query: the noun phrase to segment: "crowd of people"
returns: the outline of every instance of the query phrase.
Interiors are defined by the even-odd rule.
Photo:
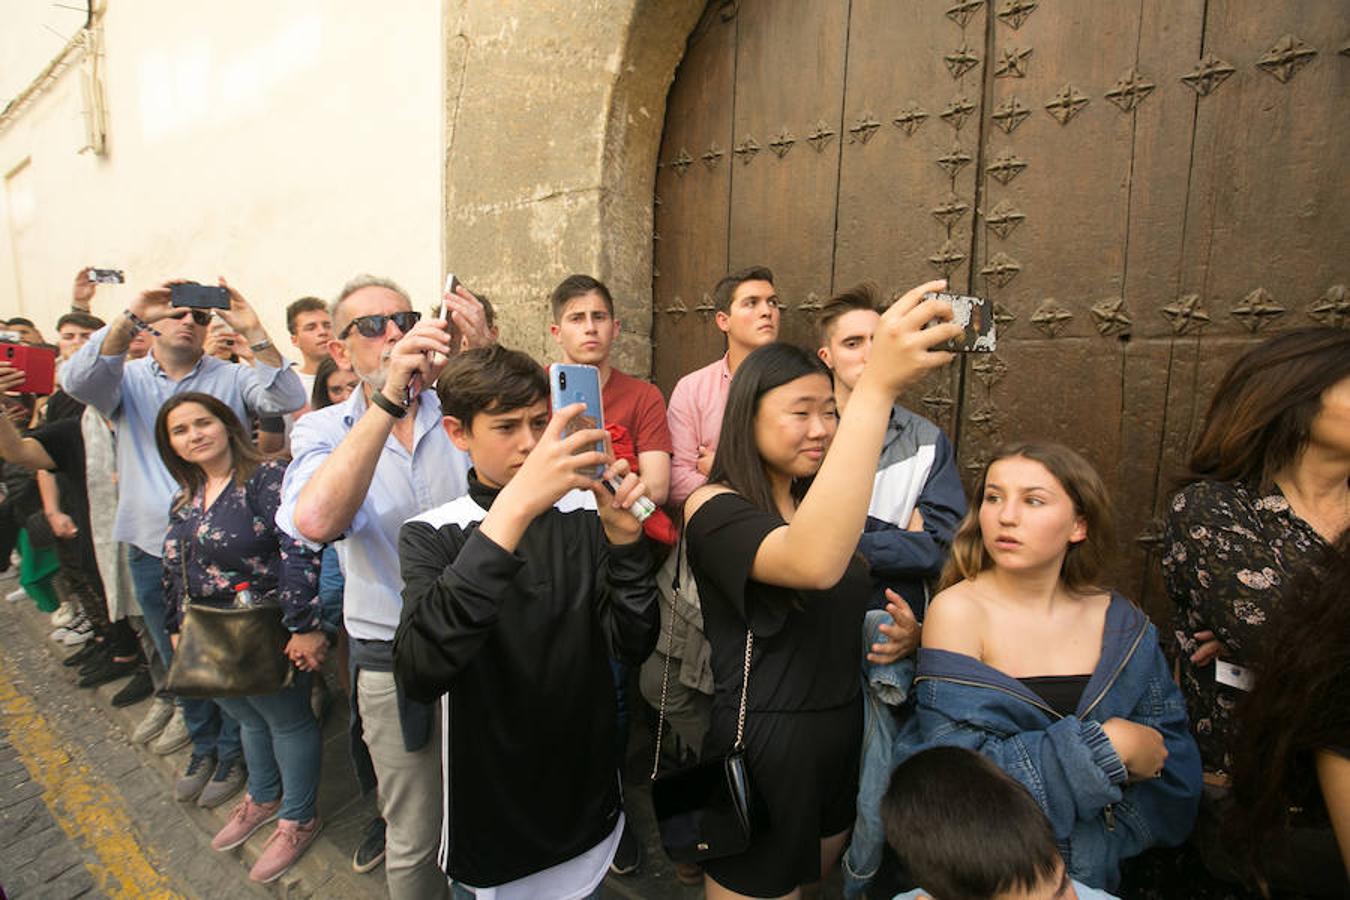
[[[329,302],[306,296],[289,305],[285,321],[300,364],[285,359],[246,299],[223,279],[227,309],[173,306],[172,282],[140,293],[107,324],[90,314],[95,284],[78,272],[71,311],[57,321],[58,388],[47,397],[19,393],[28,373],[0,361],[1,560],[17,553],[21,588],[8,597],[47,611],[81,688],[126,679],[111,702],[147,706],[130,739],[163,755],[190,748],[173,796],[206,807],[235,803],[212,848],[228,852],[271,827],[250,878],[270,883],[296,863],[319,834],[320,721],[331,700],[321,669],[331,667],[350,707],[351,764],[379,807],[352,859],[358,873],[383,865],[391,898],[587,898],[643,862],[623,772],[633,728],[655,732],[653,780],[724,763],[746,811],[729,835],[713,815],[676,817],[691,841],[661,831],[680,880],[716,897],[800,897],[840,865],[848,896],[974,898],[1346,896],[1350,855],[1350,604],[1350,331],[1320,328],[1284,332],[1244,353],[1221,380],[1168,510],[1161,568],[1174,616],[1157,624],[1106,581],[1117,552],[1114,506],[1090,459],[1030,434],[998,450],[964,491],[948,436],[898,400],[908,386],[956,358],[942,346],[963,332],[925,283],[886,304],[870,283],[839,292],[820,309],[815,349],[779,342],[780,302],[770,268],[731,272],[712,291],[726,354],[680,379],[670,396],[613,364],[620,324],[609,288],[589,275],[570,275],[552,292],[550,330],[563,363],[595,366],[602,386],[603,428],[577,404],[551,409],[548,373],[529,355],[501,346],[490,301],[456,284],[425,316],[394,281],[358,275]],[[197,610],[274,609],[287,676],[269,693],[174,690],[187,666],[202,668]],[[9,343],[45,343],[29,319],[0,324]],[[226,686],[244,676],[218,657],[210,675]]]

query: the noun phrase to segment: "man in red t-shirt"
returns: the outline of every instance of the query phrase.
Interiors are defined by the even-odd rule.
[[[593,365],[599,370],[606,427],[621,426],[635,445],[638,467],[649,497],[659,506],[668,498],[672,445],[666,419],[666,406],[659,389],[650,383],[626,374],[611,366],[610,354],[620,329],[609,290],[601,281],[587,275],[573,274],[564,279],[551,294],[552,323],[549,331],[562,349],[563,363]],[[609,869],[618,875],[636,871],[641,861],[641,847],[628,821]],[[627,670],[611,658],[615,684],[621,759],[627,747],[628,719],[626,692]]]
[[[612,295],[603,283],[587,275],[571,275],[562,281],[551,295],[552,322],[550,332],[562,350],[563,363],[593,365],[599,370],[606,425],[623,425],[636,446],[638,467],[649,496],[659,506],[666,501],[669,487],[672,446],[667,424],[665,402],[658,388],[649,382],[631,376],[611,366],[610,353],[622,326],[614,316]]]

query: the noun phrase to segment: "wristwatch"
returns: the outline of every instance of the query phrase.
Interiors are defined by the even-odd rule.
[[[256,343],[250,344],[250,349],[256,353],[262,352],[274,346],[268,337],[264,339]]]
[[[407,414],[407,407],[398,404],[391,400],[380,391],[372,391],[371,398],[372,403],[380,408],[389,415],[396,419],[401,419]]]

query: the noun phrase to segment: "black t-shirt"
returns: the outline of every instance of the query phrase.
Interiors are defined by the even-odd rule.
[[[55,421],[51,421],[31,431],[28,435],[40,443],[55,464],[54,472],[61,497],[60,508],[73,519],[80,531],[87,534],[90,528],[89,510],[86,477],[86,457],[80,418],[64,418]]]
[[[862,622],[870,601],[870,577],[860,557],[853,558],[840,582],[828,591],[803,591],[755,582],[749,576],[759,545],[771,531],[786,524],[781,517],[755,507],[739,494],[724,492],[706,501],[688,522],[686,539],[690,564],[698,585],[706,635],[711,645],[716,707],[738,707],[743,672],[747,615],[755,638],[749,682],[748,709],[759,712],[787,712],[833,709],[854,701],[861,687]]]
[[[74,419],[78,422],[85,408],[85,404],[77,400],[59,388],[49,396],[46,407],[46,422],[54,422],[67,419]]]

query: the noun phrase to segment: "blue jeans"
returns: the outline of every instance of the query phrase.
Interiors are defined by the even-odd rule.
[[[134,546],[128,546],[128,559],[133,583],[148,632],[167,669],[172,663],[173,649],[166,630],[167,606],[163,591],[161,557],[151,555]],[[239,724],[221,711],[214,701],[179,698],[177,702],[190,733],[195,753],[215,756],[220,761],[236,758],[242,753]]]
[[[310,707],[309,698],[313,675],[308,672],[297,672],[293,684],[273,694],[238,698],[224,698],[214,701],[240,725],[244,757],[248,771],[248,793],[256,802],[264,803],[281,799],[279,818],[305,823],[315,816],[322,751],[320,729]]]

